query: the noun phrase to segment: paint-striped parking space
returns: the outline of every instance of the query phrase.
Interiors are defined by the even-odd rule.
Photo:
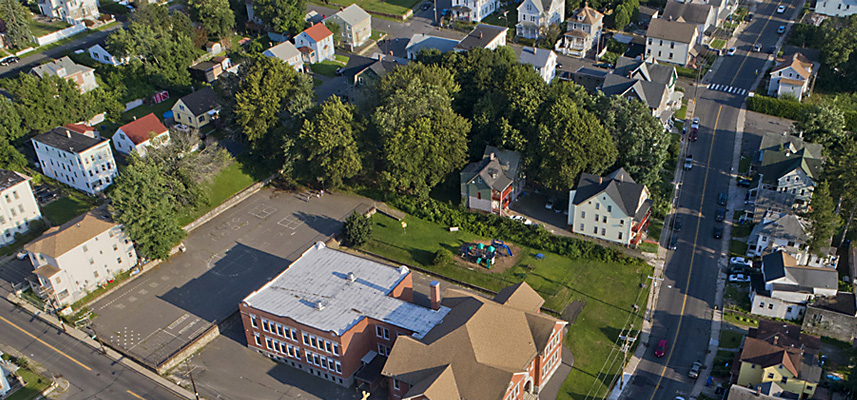
[[[707,88],[711,90],[721,91],[724,92],[741,96],[747,95],[748,91],[745,89],[740,88],[722,84],[717,84],[711,83],[713,84],[709,84]]]

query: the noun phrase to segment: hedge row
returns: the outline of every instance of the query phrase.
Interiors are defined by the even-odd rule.
[[[799,120],[804,112],[811,106],[792,100],[782,99],[758,95],[747,99],[747,106],[748,110],[775,116],[795,120]]]
[[[595,243],[574,238],[557,236],[552,234],[543,228],[535,225],[526,225],[510,219],[491,214],[480,214],[471,212],[431,199],[421,199],[404,196],[399,196],[392,199],[389,204],[413,216],[445,226],[454,226],[477,235],[512,242],[538,250],[555,253],[574,259],[582,259],[597,260],[608,262],[619,262],[627,264],[642,263],[642,259],[629,256],[621,251],[599,245]]]

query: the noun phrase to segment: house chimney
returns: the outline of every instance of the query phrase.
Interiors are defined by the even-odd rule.
[[[67,138],[71,138],[71,131],[67,129],[65,129],[65,135]]]
[[[757,388],[756,389],[755,396],[759,397],[761,394],[761,386],[759,385],[755,387]]]
[[[774,339],[773,341],[773,345],[778,345],[778,335],[775,335],[773,339]]]
[[[438,281],[432,281],[430,284],[430,294],[431,308],[434,310],[438,310],[440,307],[441,297],[440,290],[440,286]]]
[[[493,152],[491,153],[490,154],[490,160],[494,160],[495,158],[496,157],[494,152]]]
[[[349,272],[347,276],[347,279],[351,282],[355,282],[356,280],[356,276],[353,272]]]
[[[479,37],[481,40],[483,36],[483,32],[480,31],[479,33]]]
[[[133,116],[133,120],[136,121],[137,119],[137,117],[135,116]]]

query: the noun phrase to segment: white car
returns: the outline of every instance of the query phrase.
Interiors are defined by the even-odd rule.
[[[27,259],[28,254],[26,251],[22,251],[18,253],[17,252],[16,258],[19,260],[24,260],[26,257]]]
[[[734,56],[737,50],[737,48],[736,47],[732,47],[728,49],[727,54],[729,56]]]
[[[729,278],[729,282],[750,282],[751,280],[750,276],[742,274],[732,274],[734,275],[729,275],[728,280]]]
[[[691,129],[698,129],[699,127],[700,121],[701,120],[697,117],[692,120]]]
[[[777,9],[776,13],[777,12],[779,14],[783,14],[786,10],[786,6],[782,5],[780,5]]]
[[[732,257],[730,260],[730,264],[744,265],[750,267],[752,267],[752,261],[748,260],[743,257]]]

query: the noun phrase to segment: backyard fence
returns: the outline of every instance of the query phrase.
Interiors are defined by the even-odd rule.
[[[84,23],[80,23],[70,27],[45,35],[39,37],[35,37],[34,40],[39,46],[42,46],[56,42],[61,40],[75,35],[85,30],[86,28]]]

